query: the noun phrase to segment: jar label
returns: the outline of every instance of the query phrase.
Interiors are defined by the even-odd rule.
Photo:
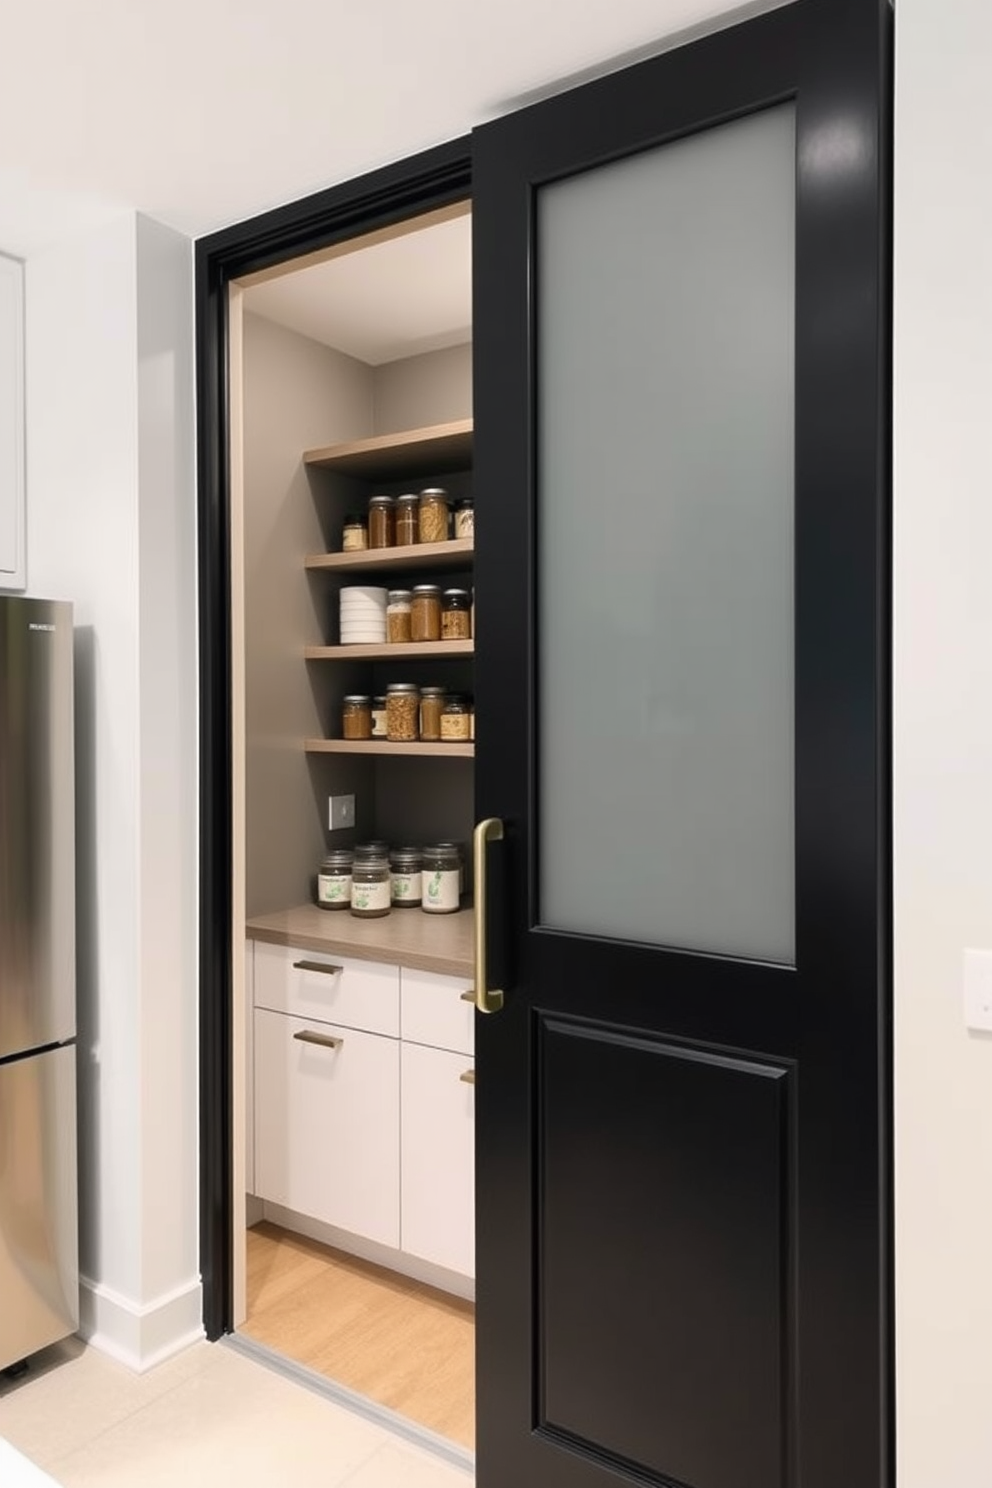
[[[352,908],[361,911],[381,911],[390,909],[390,884],[388,879],[382,882],[368,883],[352,883],[351,904]]]
[[[329,874],[319,874],[318,879],[318,902],[323,903],[349,903],[351,894],[352,879],[350,874],[333,875]]]
[[[456,741],[468,740],[470,736],[470,715],[466,712],[458,714],[443,714],[441,718],[441,740]]]
[[[393,902],[400,903],[413,901],[420,902],[422,895],[422,876],[420,871],[405,873],[392,873],[392,894]]]
[[[459,869],[447,870],[425,870],[423,877],[423,906],[432,910],[447,911],[457,910],[460,901],[459,888]]]

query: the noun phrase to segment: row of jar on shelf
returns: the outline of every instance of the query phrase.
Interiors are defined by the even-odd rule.
[[[434,584],[419,584],[410,589],[387,589],[374,586],[344,586],[339,593],[339,631],[341,644],[403,644],[472,639],[474,600],[470,591],[459,588],[444,589]]]
[[[383,696],[356,694],[344,696],[342,713],[342,737],[346,740],[358,741],[379,739],[394,742],[471,742],[475,736],[475,712],[473,699],[464,693],[449,692],[445,687],[398,682],[389,684]]]
[[[370,497],[367,512],[348,513],[343,522],[341,549],[345,552],[442,542],[455,538],[472,538],[474,534],[474,504],[471,496],[465,496],[455,504],[445,488],[431,487],[416,493],[407,493],[396,497],[383,494]]]
[[[416,908],[428,913],[454,913],[459,909],[464,888],[464,857],[459,843],[445,842],[423,847],[407,846],[390,848],[386,842],[375,841],[347,849],[331,850],[320,864],[317,880],[317,905],[327,910],[348,910],[357,917],[378,918],[389,914],[393,908]]]

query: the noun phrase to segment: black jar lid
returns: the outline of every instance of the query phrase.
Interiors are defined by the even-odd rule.
[[[471,603],[471,597],[469,591],[457,588],[451,588],[444,591],[443,596],[443,600],[445,604],[463,605],[467,608]]]

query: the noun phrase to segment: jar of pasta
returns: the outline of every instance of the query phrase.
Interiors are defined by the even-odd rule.
[[[374,495],[369,501],[369,548],[374,549],[381,549],[395,546],[395,498],[388,495]]]
[[[387,724],[387,737],[390,741],[399,742],[417,741],[419,733],[420,688],[415,684],[402,683],[388,684],[386,698]]]
[[[441,739],[441,720],[446,694],[446,688],[437,686],[428,686],[421,689],[420,716],[420,736],[422,740],[435,742]]]
[[[408,643],[412,640],[411,619],[412,592],[408,590],[393,590],[388,592],[387,611],[387,638],[390,644]]]
[[[447,491],[442,488],[428,488],[421,491],[419,498],[419,519],[418,524],[420,543],[435,543],[447,541],[449,536],[450,501]]]
[[[415,586],[412,592],[411,609],[411,639],[415,642],[433,642],[441,639],[442,619],[441,588],[437,585],[424,584]]]
[[[346,695],[343,701],[342,720],[342,735],[345,740],[366,740],[372,738],[372,721],[371,698],[367,695]]]
[[[403,546],[415,544],[419,541],[419,509],[420,497],[415,493],[405,493],[396,499],[396,546]]]
[[[442,602],[442,640],[471,639],[471,597],[468,591],[459,589],[449,589],[444,591]]]

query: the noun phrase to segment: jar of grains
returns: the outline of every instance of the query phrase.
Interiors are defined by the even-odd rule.
[[[467,697],[460,695],[450,695],[445,702],[440,721],[442,741],[467,742],[471,739],[471,707]]]
[[[347,910],[350,906],[352,879],[353,855],[350,850],[335,850],[328,853],[320,865],[317,883],[317,902],[320,908],[331,910]]]
[[[416,544],[419,539],[419,509],[420,497],[415,493],[408,493],[398,496],[396,503],[396,545],[401,546]]]
[[[375,495],[369,501],[369,545],[373,550],[395,546],[395,499],[388,495]]]
[[[342,731],[343,738],[347,740],[366,740],[372,738],[372,722],[371,699],[368,695],[346,695],[343,701]]]
[[[390,644],[408,643],[412,640],[411,625],[411,614],[412,592],[407,590],[394,590],[388,592],[387,611],[387,638]]]
[[[471,639],[471,597],[468,591],[457,589],[449,589],[444,592],[442,602],[442,640]]]
[[[436,585],[423,584],[415,586],[412,592],[411,611],[411,639],[415,642],[433,642],[441,639],[442,615],[441,588]]]
[[[387,737],[390,741],[403,742],[416,741],[419,736],[420,689],[416,684],[400,683],[392,683],[387,686]]]
[[[393,907],[420,907],[422,902],[422,855],[420,849],[415,847],[399,847],[394,849],[390,855],[391,879],[391,900]]]
[[[419,499],[419,542],[424,543],[434,543],[447,541],[449,534],[449,516],[450,506],[448,492],[442,488],[428,488],[421,491]]]
[[[387,719],[386,700],[385,696],[372,697],[371,712],[372,723],[371,734],[372,739],[385,739],[387,735]]]
[[[472,496],[466,496],[461,501],[455,511],[454,520],[455,538],[460,539],[469,539],[474,537],[474,502]]]
[[[342,535],[342,550],[346,552],[364,550],[368,547],[368,533],[365,518],[359,514],[348,514],[344,520]]]
[[[389,914],[391,906],[391,885],[388,858],[384,856],[356,858],[353,864],[350,910],[353,915],[369,918],[382,917]]]
[[[458,851],[450,844],[423,848],[422,910],[428,913],[456,913],[460,906],[460,872]]]
[[[437,686],[429,686],[421,689],[420,717],[420,738],[425,741],[439,741],[441,737],[441,718],[446,696],[446,688]]]

